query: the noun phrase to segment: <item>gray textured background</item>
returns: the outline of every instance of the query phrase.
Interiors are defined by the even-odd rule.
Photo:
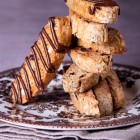
[[[64,4],[63,0],[0,0],[0,71],[11,68],[16,67],[21,65],[24,60],[25,56],[27,55],[32,44],[37,40],[39,32],[46,23],[49,16],[62,16],[68,14],[68,10]],[[120,31],[124,37],[128,50],[128,52],[122,56],[120,55],[114,57],[114,62],[140,67],[140,26],[139,28],[140,22],[140,0],[115,0],[120,4],[121,8],[121,15],[119,18],[119,23],[115,25]]]

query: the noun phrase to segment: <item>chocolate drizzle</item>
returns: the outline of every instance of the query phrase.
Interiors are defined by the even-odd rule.
[[[15,103],[22,103],[22,92],[25,92],[25,94],[27,101],[30,101],[32,99],[32,95],[30,81],[29,76],[27,72],[27,67],[30,72],[32,76],[36,86],[39,90],[39,91],[43,92],[45,87],[44,86],[41,77],[41,72],[39,66],[37,55],[38,53],[38,56],[41,61],[46,72],[51,73],[55,73],[56,70],[55,69],[51,63],[51,59],[49,55],[49,53],[47,47],[48,44],[47,44],[45,40],[46,38],[49,44],[56,53],[65,53],[68,49],[68,48],[59,44],[58,41],[55,30],[54,29],[55,25],[54,24],[54,18],[53,17],[49,18],[49,23],[52,36],[53,41],[51,39],[45,29],[46,28],[43,28],[41,34],[40,32],[40,37],[42,44],[43,49],[44,49],[46,59],[42,54],[42,52],[37,42],[31,47],[31,55],[25,58],[25,62],[22,66],[21,69],[23,70],[23,74],[25,77],[25,81],[24,81],[21,73],[20,72],[16,75],[15,82],[16,83],[12,83],[11,87],[11,91],[10,98],[14,96]],[[32,67],[31,62],[32,61],[34,61],[35,65],[35,68]],[[26,68],[25,66],[26,64]]]
[[[19,78],[23,88],[25,89],[25,94],[27,99],[29,100],[30,96],[29,98],[28,91],[22,78],[20,74],[19,77]],[[21,99],[22,101],[22,98]]]
[[[11,88],[11,92],[14,93],[14,97],[15,99],[13,100],[17,101],[18,100],[17,96],[18,98],[17,92],[14,85],[13,84],[12,82]],[[10,94],[10,98],[12,98],[12,94]]]
[[[27,90],[26,88],[27,92],[28,96],[27,94],[28,98],[26,99],[30,100],[32,98],[31,93],[31,89],[29,79],[27,72],[27,71],[24,66],[24,64],[22,67],[24,71],[25,79],[27,86]]]
[[[107,7],[108,6],[119,6],[115,1],[111,0],[84,0],[86,1],[94,3],[93,4],[93,6],[92,7],[88,7],[90,8],[88,9],[90,14],[92,15],[95,14],[96,10],[101,10],[101,6]],[[119,9],[119,13],[118,13],[120,16],[120,6]]]

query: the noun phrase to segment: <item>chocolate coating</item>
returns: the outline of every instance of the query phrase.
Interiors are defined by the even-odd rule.
[[[91,7],[89,7],[88,11],[89,9],[89,14],[93,15],[94,13],[95,15],[96,10],[100,10],[101,8],[99,7],[104,6],[104,7],[111,6],[119,6],[115,1],[111,0],[84,0],[90,2],[94,3],[93,4],[93,6]],[[119,9],[119,13],[118,13],[120,16],[120,7]]]

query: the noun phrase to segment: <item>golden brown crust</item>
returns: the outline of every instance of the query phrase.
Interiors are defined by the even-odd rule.
[[[64,91],[69,93],[74,92],[84,92],[90,89],[94,86],[98,84],[102,79],[107,78],[103,76],[105,75],[100,74],[96,74],[87,72],[80,69],[79,68],[79,67],[74,64],[72,64],[63,76],[62,78],[62,82],[64,90]]]
[[[119,108],[124,107],[125,101],[125,97],[123,89],[119,79],[115,71],[112,70],[109,74],[109,76],[107,78],[108,84],[110,88],[112,99],[113,99],[114,109],[118,109]]]
[[[99,117],[100,115],[99,107],[98,106],[98,102],[95,97],[95,95],[94,95],[92,90],[88,90],[90,91],[87,91],[83,93],[70,93],[70,96],[72,101],[74,105],[77,109],[78,111],[79,109],[80,113],[82,113],[89,116],[94,116]]]
[[[95,96],[99,103],[99,106],[100,112],[102,116],[109,115],[113,112],[113,104],[111,95],[110,90],[108,84],[106,80],[104,80],[100,82],[97,86],[93,87],[93,89]]]
[[[94,15],[89,13],[89,8],[92,9],[94,5],[94,3],[93,2],[89,2],[85,0],[67,0],[66,3],[67,7],[77,13],[79,15],[85,18],[86,19],[90,20],[94,22],[101,23],[113,23],[117,22],[118,18],[119,8],[119,6],[115,5],[117,6],[100,6],[100,9],[96,10]]]
[[[75,64],[81,69],[88,72],[95,73],[101,73],[106,75],[110,71],[112,62],[111,63],[112,57],[111,55],[102,55],[91,50],[92,49],[86,49],[81,47],[77,47],[75,48],[70,50],[70,56]]]
[[[119,31],[113,28],[109,27],[108,30],[109,30],[108,33],[109,34],[108,38],[108,42],[103,43],[105,44],[93,43],[89,42],[91,41],[79,39],[77,41],[77,46],[81,46],[85,48],[91,48],[93,51],[98,52],[102,54],[123,54],[121,53],[126,52],[127,48],[126,50],[124,39],[123,41],[122,35],[119,32]]]
[[[84,42],[88,42],[89,44],[94,42],[101,43],[99,44],[106,42],[108,42],[108,29],[107,24],[95,23],[85,19],[81,17],[74,12],[70,10],[69,10],[72,26],[72,33],[78,38],[84,41]]]
[[[58,41],[59,44],[63,46],[67,47],[70,45],[72,33],[69,19],[65,17],[55,17],[54,22],[55,26],[54,28]],[[65,55],[65,53],[56,53],[52,48],[47,39],[45,35],[43,35],[46,43],[50,58],[51,63],[55,69],[56,70],[57,70],[61,63]],[[41,76],[42,84],[43,82],[43,87],[45,88],[55,76],[55,73],[53,73],[47,72],[43,65],[43,64],[39,55],[35,49],[35,53],[37,57],[37,61],[38,63]],[[32,75],[31,72],[27,66],[26,60],[24,63],[24,68],[26,69],[28,76],[30,84],[32,97],[36,96],[39,94],[40,90],[36,85]],[[45,61],[47,61],[45,52],[43,47],[43,43],[40,37],[39,40],[38,39],[37,44]],[[20,81],[20,86],[22,102],[21,104],[23,104],[27,102],[29,102],[25,95],[25,91]],[[26,87],[27,87],[26,79],[25,76],[25,72],[23,68],[21,68],[19,72],[24,82]],[[45,29],[47,32],[52,41],[54,41],[52,37],[50,26],[50,23],[48,23],[45,27]],[[29,59],[31,66],[34,71],[34,72],[37,77],[37,72],[35,64],[35,60]],[[13,91],[12,89],[10,95],[11,93],[12,101],[16,103],[16,99],[13,93]],[[17,77],[13,83],[17,91],[17,83],[15,82]],[[29,53],[28,57],[32,56],[32,52]],[[19,100],[20,96],[18,92],[18,102]]]

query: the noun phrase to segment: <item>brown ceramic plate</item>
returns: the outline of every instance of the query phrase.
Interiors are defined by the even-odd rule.
[[[80,114],[73,106],[72,102],[71,102],[68,94],[64,93],[61,83],[61,79],[63,70],[65,68],[70,64],[63,64],[60,68],[55,79],[51,83],[44,94],[39,96],[31,103],[23,106],[19,105],[16,105],[15,109],[11,109],[11,105],[8,101],[9,92],[11,84],[13,80],[18,69],[14,69],[3,72],[0,73],[0,120],[6,122],[11,123],[17,125],[35,128],[41,129],[56,130],[92,130],[107,129],[120,127],[132,125],[140,123],[140,69],[131,67],[130,66],[116,65],[113,67],[117,72],[123,84],[124,89],[126,96],[126,104],[125,108],[119,110],[113,113],[112,115],[97,119],[92,117],[88,117]]]

